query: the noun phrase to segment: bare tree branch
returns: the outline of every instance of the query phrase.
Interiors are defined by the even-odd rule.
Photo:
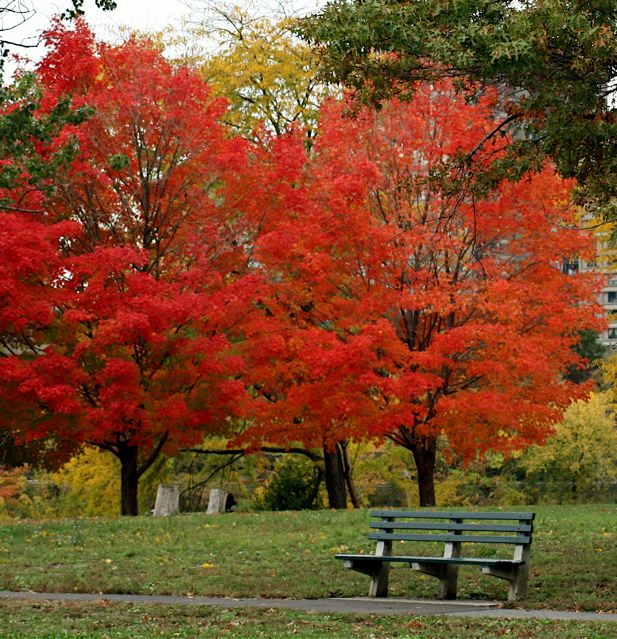
[[[194,448],[182,449],[182,452],[189,452],[197,454],[212,455],[235,455],[244,456],[253,453],[263,452],[268,453],[279,453],[283,454],[288,453],[300,454],[306,456],[314,462],[318,462],[323,461],[323,456],[315,451],[309,449],[298,447],[289,447],[291,448],[268,446],[264,446],[249,453],[246,449],[208,449]]]

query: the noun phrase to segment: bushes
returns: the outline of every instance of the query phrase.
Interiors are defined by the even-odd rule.
[[[321,473],[315,464],[308,459],[297,455],[287,454],[276,463],[272,474],[264,486],[255,491],[252,501],[254,507],[258,509],[275,511],[316,509],[322,507],[322,501],[319,494],[319,489],[321,482]]]
[[[119,463],[111,454],[102,452],[94,448],[84,448],[82,452],[76,455],[57,472],[53,474],[53,479],[61,489],[61,493],[58,499],[57,509],[59,516],[112,516],[118,514],[119,474]]]
[[[111,454],[92,447],[84,447],[80,453],[76,455],[56,473],[53,475],[53,479],[60,489],[56,509],[59,516],[115,516],[119,514],[120,473],[118,460]],[[149,512],[154,506],[158,484],[164,481],[169,473],[169,461],[161,456],[139,481],[139,500],[141,513]]]
[[[27,467],[11,468],[0,468],[0,518],[20,516],[22,511],[29,506],[25,490],[27,483]]]
[[[48,518],[86,516],[119,516],[119,464],[111,454],[86,446],[56,472],[50,473],[41,470],[35,471],[26,466],[12,469],[0,469],[0,518]],[[168,461],[162,458],[144,476],[140,482],[140,500],[143,512],[147,512],[153,507],[159,481],[163,481],[168,470]]]
[[[57,486],[49,479],[46,473],[34,472],[27,465],[16,468],[0,468],[0,519],[53,517],[55,513],[53,505],[58,494]]]

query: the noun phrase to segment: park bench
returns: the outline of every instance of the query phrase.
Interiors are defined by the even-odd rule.
[[[369,596],[387,598],[389,571],[391,563],[408,564],[412,569],[440,579],[439,597],[443,599],[455,599],[459,565],[479,566],[483,573],[507,580],[510,584],[508,602],[526,596],[533,527],[534,513],[524,512],[443,512],[423,510],[375,510],[370,512],[372,519],[368,539],[377,541],[375,555],[349,554],[337,554],[335,558],[343,560],[346,567],[371,576]],[[513,558],[463,556],[463,544],[505,544],[514,546]],[[443,554],[439,556],[410,555],[393,553],[392,548],[394,542],[427,542],[443,544]]]

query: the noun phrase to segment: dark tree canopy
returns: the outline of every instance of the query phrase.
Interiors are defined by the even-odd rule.
[[[71,0],[72,4],[72,8],[67,12],[72,16],[81,15],[84,13],[82,8],[83,6],[84,0]],[[115,0],[95,0],[96,6],[104,10],[112,10],[116,8],[117,4]]]
[[[417,82],[446,76],[465,82],[499,86],[503,95],[504,125],[499,134],[509,128],[517,133],[518,142],[512,149],[517,159],[525,158],[527,167],[541,156],[551,155],[562,175],[577,178],[581,186],[579,196],[582,201],[601,205],[606,216],[617,218],[617,3],[613,0],[409,0],[340,0],[327,5],[320,13],[304,19],[298,27],[301,36],[321,49],[324,73],[327,79],[353,87],[361,98],[377,104],[393,94],[410,94]]]
[[[578,384],[586,382],[590,380],[598,370],[603,358],[607,352],[607,348],[600,342],[598,331],[587,329],[580,332],[580,341],[574,346],[574,350],[584,361],[588,362],[588,366],[582,368],[575,366],[570,367],[567,377],[569,381]]]

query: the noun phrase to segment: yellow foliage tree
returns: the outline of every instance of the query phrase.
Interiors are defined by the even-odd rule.
[[[577,495],[591,495],[601,491],[609,484],[617,482],[617,428],[614,417],[614,412],[617,407],[617,386],[613,386],[609,391],[602,393],[593,393],[588,401],[579,401],[572,404],[565,414],[562,422],[556,425],[554,433],[543,446],[531,446],[521,459],[521,465],[526,469],[528,478],[560,483],[566,489],[562,497],[576,498]],[[617,361],[613,360],[605,366],[605,380],[610,374],[617,383]]]
[[[117,506],[119,490],[119,464],[115,457],[102,452],[92,447],[87,447],[73,457],[58,471],[53,476],[54,481],[61,487],[63,495],[61,509],[66,516],[108,516],[115,515],[118,510]]]
[[[93,447],[85,447],[73,457],[52,476],[53,481],[61,488],[61,496],[57,509],[60,516],[116,516],[118,512],[118,496],[120,492],[120,474],[119,463],[115,457]],[[147,511],[153,507],[158,483],[168,471],[166,459],[162,458],[159,462],[145,474],[140,486],[142,510]]]
[[[354,480],[362,506],[382,506],[386,505],[415,507],[419,504],[415,491],[408,491],[409,483],[415,480],[415,476],[409,468],[409,459],[406,450],[387,441],[380,445],[368,442],[358,444],[352,457],[353,463]]]
[[[316,70],[317,66],[314,52],[291,34],[292,18],[259,17],[243,7],[231,6],[221,2],[201,2],[204,10],[198,22],[193,22],[185,33],[172,38],[172,44],[183,46],[187,53],[183,59],[201,68],[214,93],[227,98],[230,103],[227,120],[237,130],[246,137],[254,138],[260,125],[279,136],[297,122],[305,127],[308,140],[314,135],[318,109],[325,95],[333,92],[318,81]]]

